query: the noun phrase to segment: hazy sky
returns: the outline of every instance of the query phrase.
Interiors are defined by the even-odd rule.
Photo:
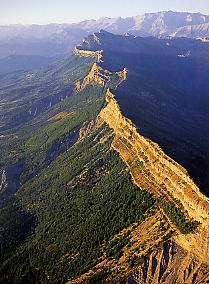
[[[0,24],[5,24],[24,23],[28,24],[32,23],[69,22],[77,22],[86,19],[97,18],[105,16],[110,17],[138,15],[147,12],[153,12],[163,10],[185,11],[198,12],[209,14],[209,0],[100,0],[102,1],[96,0],[0,0]]]

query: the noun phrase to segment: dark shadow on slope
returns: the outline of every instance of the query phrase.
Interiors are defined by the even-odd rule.
[[[185,107],[184,103],[180,103],[173,99],[173,101],[169,98],[160,98],[160,93],[150,88],[144,87],[141,90],[137,88],[134,92],[132,85],[128,83],[119,88],[116,96],[123,113],[127,117],[132,120],[137,127],[138,127],[141,134],[159,144],[165,152],[168,155],[184,167],[185,167],[191,176],[204,193],[208,196],[209,194],[208,188],[209,184],[208,176],[209,166],[209,117],[206,111],[197,111],[196,109],[189,107]],[[168,96],[171,94],[168,90]]]
[[[14,197],[9,200],[9,201],[4,208],[0,209],[0,263],[3,264],[4,260],[10,257],[14,254],[19,245],[25,240],[31,231],[35,228],[36,222],[36,218],[25,210],[19,203],[18,199]],[[0,276],[2,276],[1,269],[2,268],[0,265]]]
[[[80,125],[76,127],[68,133],[54,141],[48,147],[45,159],[42,164],[40,164],[38,168],[34,169],[33,172],[23,181],[25,182],[33,178],[40,173],[41,173],[42,170],[47,167],[62,154],[75,144],[79,137],[79,132],[81,127]]]
[[[199,53],[200,58],[178,58],[175,54],[165,55],[155,54],[153,45],[153,49],[149,55],[141,53],[137,54],[125,52],[121,54],[120,50],[114,51],[105,51],[103,66],[111,70],[119,70],[125,67],[129,70],[127,81],[120,85],[115,94],[118,102],[124,115],[133,121],[134,124],[138,127],[141,134],[159,144],[165,152],[168,155],[184,167],[185,167],[195,182],[206,195],[209,196],[209,181],[208,177],[209,165],[209,108],[208,85],[208,78],[209,68],[207,62],[202,61],[202,47],[197,47],[195,52]]]
[[[48,149],[47,154],[47,158],[46,156],[45,162],[47,166],[61,154],[67,150],[69,148],[77,141],[79,137],[79,132],[81,127],[80,125],[76,127],[71,131],[65,135],[65,136],[58,139],[52,143]]]

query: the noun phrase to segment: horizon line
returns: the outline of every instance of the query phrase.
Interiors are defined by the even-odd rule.
[[[103,16],[96,18],[91,18],[81,19],[76,21],[72,20],[72,22],[60,22],[62,21],[55,22],[51,21],[53,22],[40,23],[36,22],[30,23],[21,23],[23,22],[17,23],[0,23],[0,26],[8,26],[6,27],[13,26],[31,26],[35,25],[38,26],[57,25],[75,25],[83,22],[92,21],[97,21],[101,19],[122,19],[131,18],[148,14],[153,14],[170,12],[177,13],[199,14],[209,16],[209,12],[208,14],[200,12],[178,11],[180,10],[160,10],[162,11],[145,12],[145,13],[127,16],[117,16],[115,17]]]

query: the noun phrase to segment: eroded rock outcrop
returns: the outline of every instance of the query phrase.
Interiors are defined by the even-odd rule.
[[[6,173],[6,171],[3,167],[1,170],[0,168],[0,194],[4,192],[6,189],[8,185]]]
[[[125,68],[121,71],[117,72],[118,75],[121,80],[121,81],[125,81],[127,78],[128,73],[128,69],[126,68]]]
[[[113,238],[113,243],[127,238],[128,240],[121,250],[121,256],[117,259],[108,258],[104,248],[104,254],[96,265],[89,271],[77,278],[70,280],[68,284],[89,283],[93,279],[102,278],[104,283],[126,283],[149,284],[168,284],[173,283],[184,284],[190,284],[207,283],[209,280],[209,263],[208,259],[209,249],[208,202],[207,198],[202,195],[199,190],[188,175],[186,170],[172,160],[162,151],[158,145],[140,135],[132,122],[123,116],[112,92],[109,89],[106,94],[107,105],[101,111],[99,117],[96,122],[92,122],[85,128],[90,129],[98,124],[107,123],[113,131],[114,135],[112,146],[119,154],[128,167],[132,176],[134,183],[139,187],[145,189],[153,194],[157,198],[162,198],[168,201],[173,199],[174,197],[179,199],[190,217],[200,222],[199,226],[194,232],[187,234],[182,234],[166,215],[162,208],[154,209],[146,219],[142,222],[136,223],[125,229]]]
[[[105,85],[105,84],[109,79],[110,72],[106,70],[104,70],[96,63],[94,63],[90,71],[85,78],[81,82],[80,80],[76,81],[75,86],[75,90],[78,92],[84,90],[86,87],[87,86],[93,83],[103,86]]]
[[[97,62],[100,62],[102,58],[102,51],[95,51],[83,50],[76,47],[74,50],[74,54],[82,57],[87,57],[96,58]]]

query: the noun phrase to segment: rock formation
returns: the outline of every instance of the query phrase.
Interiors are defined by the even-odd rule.
[[[114,238],[118,239],[122,236],[128,236],[130,245],[122,248],[123,253],[119,260],[108,260],[105,253],[101,261],[90,271],[68,283],[87,283],[94,276],[111,270],[111,273],[105,274],[105,283],[120,283],[125,280],[129,279],[131,283],[151,284],[166,283],[189,283],[207,283],[209,279],[209,199],[203,195],[183,167],[167,156],[157,144],[142,136],[130,120],[124,117],[116,100],[113,93],[107,88],[106,97],[106,105],[101,111],[99,115],[99,123],[106,123],[114,132],[114,139],[112,143],[112,147],[126,164],[134,183],[140,188],[142,188],[154,195],[157,200],[163,200],[166,202],[170,202],[174,200],[180,204],[189,218],[198,222],[198,226],[193,232],[186,234],[181,232],[177,226],[173,224],[159,203],[157,212],[155,211],[142,223],[136,224],[124,230]],[[95,63],[84,81],[77,83],[77,91],[85,88],[87,84],[96,83],[104,85],[101,67]],[[117,73],[121,81],[126,80],[128,72],[125,68],[123,71]]]

